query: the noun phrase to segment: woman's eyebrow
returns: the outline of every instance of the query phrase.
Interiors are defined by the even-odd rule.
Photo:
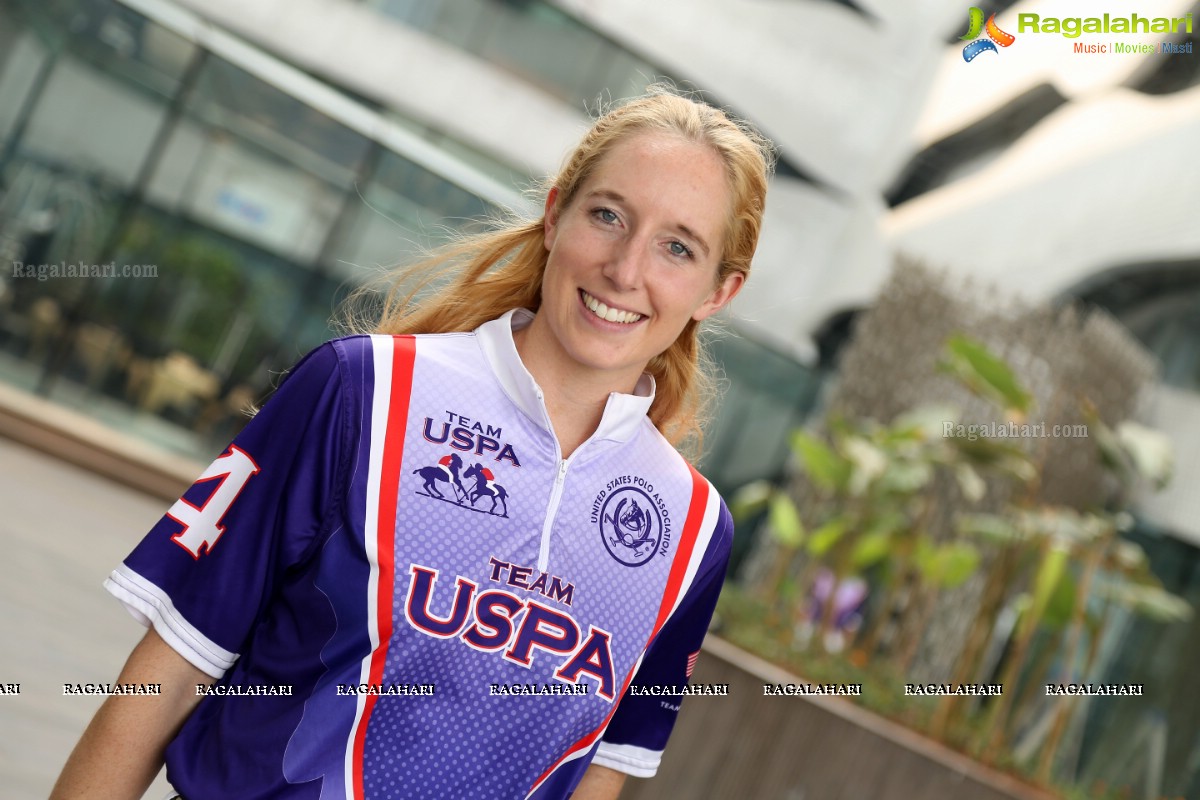
[[[696,233],[693,229],[682,223],[674,223],[673,227],[689,238],[695,241],[706,257],[710,252],[710,247],[703,237]],[[607,199],[622,204],[626,204],[626,198],[618,192],[608,189],[601,189],[592,190],[586,195],[590,199],[598,198]]]
[[[708,244],[701,236],[685,225],[678,223],[674,226],[688,237],[695,241],[706,257],[710,251]]]
[[[599,198],[608,199],[618,203],[626,203],[626,198],[617,192],[607,189],[597,189],[588,193],[588,198]]]

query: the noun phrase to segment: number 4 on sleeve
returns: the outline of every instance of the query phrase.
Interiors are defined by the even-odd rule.
[[[216,479],[219,483],[208,498],[198,507],[181,497],[167,512],[167,516],[181,524],[182,530],[171,537],[174,542],[184,548],[197,560],[203,554],[210,552],[226,529],[221,521],[251,477],[259,473],[260,469],[250,455],[236,445],[231,445],[227,452],[215,459],[195,482],[200,483]]]

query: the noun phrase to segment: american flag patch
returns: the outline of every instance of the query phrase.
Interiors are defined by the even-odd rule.
[[[685,677],[690,678],[700,654],[700,650],[688,656]]]

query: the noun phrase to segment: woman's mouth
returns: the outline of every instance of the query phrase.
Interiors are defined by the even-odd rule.
[[[611,307],[581,289],[580,295],[584,304],[593,314],[602,319],[609,322],[623,324],[633,324],[643,319],[645,315],[630,311],[623,310]]]

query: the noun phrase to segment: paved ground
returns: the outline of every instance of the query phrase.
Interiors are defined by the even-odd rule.
[[[63,695],[63,683],[110,682],[115,679],[128,653],[144,631],[101,587],[102,580],[164,512],[169,505],[0,437],[0,664],[0,684],[20,683],[20,695],[0,695],[0,792],[6,800],[45,799],[64,761],[103,698]],[[169,789],[161,775],[145,796],[157,800]]]

